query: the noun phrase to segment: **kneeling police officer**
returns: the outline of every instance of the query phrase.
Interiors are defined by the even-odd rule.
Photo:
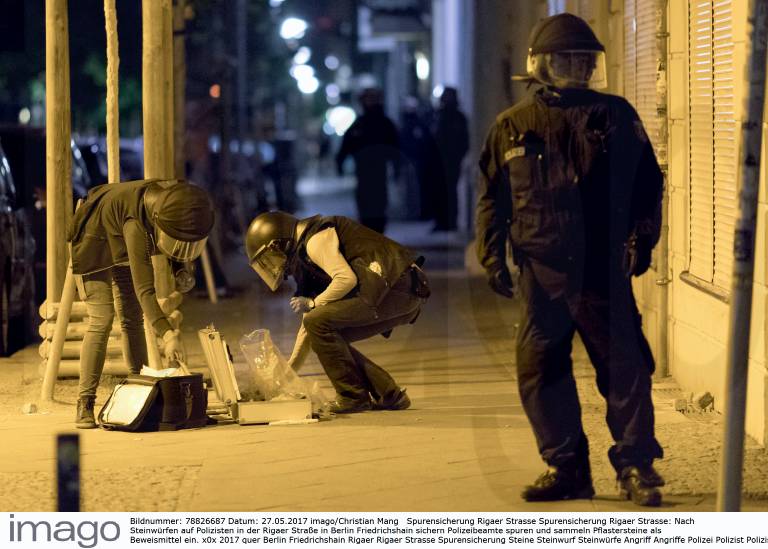
[[[294,312],[304,314],[289,363],[296,371],[300,368],[311,348],[316,354],[338,395],[331,405],[331,412],[352,413],[375,409],[404,410],[412,404],[407,394],[386,371],[353,347],[350,343],[380,334],[387,336],[394,327],[415,321],[429,292],[426,277],[409,250],[379,233],[343,216],[316,216],[300,220],[286,213],[277,211],[262,214],[255,218],[249,227],[246,238],[246,251],[251,266],[273,292],[289,274],[294,278],[298,288],[290,303]]]

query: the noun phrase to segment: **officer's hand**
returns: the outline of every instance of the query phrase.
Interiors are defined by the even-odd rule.
[[[183,358],[183,353],[180,336],[180,330],[176,329],[166,331],[162,338],[162,347],[163,355],[169,360],[178,360]]]
[[[502,266],[488,273],[488,281],[489,285],[494,292],[504,297],[510,298],[514,298],[514,288],[510,272],[506,266]]]
[[[639,276],[645,273],[649,268],[651,263],[652,251],[653,245],[649,236],[641,235],[637,237],[637,254],[634,268],[632,274],[635,276]]]
[[[294,297],[290,299],[290,305],[292,309],[295,313],[305,313],[311,311],[315,307],[314,300],[310,298],[306,297]]]

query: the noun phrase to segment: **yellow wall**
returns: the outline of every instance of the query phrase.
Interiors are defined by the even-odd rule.
[[[722,410],[724,402],[724,383],[729,312],[729,305],[680,280],[680,273],[687,269],[688,230],[688,136],[687,2],[669,2],[669,133],[670,255],[672,283],[670,287],[670,372],[684,389],[694,392],[709,391],[715,395],[715,409]],[[764,444],[766,440],[765,407],[766,375],[766,361],[765,322],[768,303],[768,289],[766,285],[766,254],[765,223],[768,212],[764,192],[761,193],[758,234],[750,352],[746,429],[749,434]],[[745,91],[739,68],[745,66],[746,2],[733,1],[736,78],[737,120],[741,117],[741,94]]]
[[[710,391],[714,396],[716,409],[722,411],[725,397],[724,385],[729,308],[727,304],[681,280],[680,274],[688,269],[688,123],[687,0],[669,0],[668,25],[669,33],[668,80],[669,164],[668,187],[669,199],[669,255],[670,271],[668,323],[669,372],[686,392]],[[765,189],[765,161],[768,154],[768,124],[764,124],[763,172],[759,207],[748,387],[746,432],[764,445],[768,439],[766,417],[768,411],[766,358],[768,354],[768,340],[765,336],[768,311],[767,236],[768,207]],[[663,316],[658,310],[659,287],[654,282],[661,274],[651,272],[635,281],[634,288],[643,318],[644,330],[656,354],[658,350],[658,328]],[[620,51],[623,46],[623,1],[612,1],[599,4],[610,9],[581,11],[580,2],[573,2],[572,12],[585,16],[595,28],[608,33],[605,46]],[[746,67],[746,36],[747,2],[733,0],[737,111],[736,118],[740,120],[745,87],[739,67]],[[621,93],[621,79],[609,83],[611,93]],[[622,56],[610,55],[611,59],[621,61]]]

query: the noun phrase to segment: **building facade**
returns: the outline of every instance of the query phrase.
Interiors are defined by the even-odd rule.
[[[597,2],[553,2],[555,8],[567,10],[587,18],[611,49],[621,44],[621,52],[609,55],[613,78],[610,91],[626,96],[639,112],[667,175],[665,212],[666,240],[655,250],[654,269],[635,283],[647,332],[660,362],[686,392],[697,393],[708,391],[715,396],[715,409],[723,408],[734,230],[738,202],[740,130],[746,91],[745,72],[748,51],[747,0],[624,0]],[[764,184],[760,184],[746,420],[746,432],[764,445],[768,436],[768,383],[766,333],[768,308],[766,228],[767,204]],[[761,170],[761,182],[765,181],[764,166]]]

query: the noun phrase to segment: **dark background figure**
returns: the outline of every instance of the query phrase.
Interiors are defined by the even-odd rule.
[[[417,190],[418,202],[418,217],[422,220],[430,220],[435,218],[434,200],[435,194],[434,184],[435,178],[435,170],[438,165],[439,158],[435,141],[431,133],[429,126],[421,115],[418,100],[414,97],[407,97],[402,108],[400,132],[400,147],[403,157],[408,163],[409,169],[403,169],[404,176],[413,179],[414,186]]]
[[[354,158],[357,183],[355,194],[359,220],[363,225],[382,233],[386,227],[388,199],[387,195],[388,167],[391,163],[394,172],[399,171],[398,158],[398,133],[395,125],[384,113],[382,92],[376,88],[366,88],[360,95],[360,102],[362,106],[362,113],[344,134],[341,147],[336,157],[337,169],[341,175],[343,168],[343,163],[349,155]]]
[[[440,97],[440,104],[435,116],[433,131],[436,144],[439,153],[440,167],[434,190],[435,230],[442,231],[452,231],[456,229],[458,208],[457,188],[463,160],[469,148],[469,138],[467,117],[460,111],[457,90],[451,87],[446,87]]]

